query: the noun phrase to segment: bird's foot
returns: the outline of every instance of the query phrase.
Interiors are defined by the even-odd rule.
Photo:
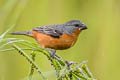
[[[56,54],[56,50],[51,49],[47,48],[46,48],[49,52],[51,56],[50,59],[51,60],[55,57],[53,56],[58,56]]]
[[[70,61],[72,62],[68,62],[67,59],[65,62],[68,68],[73,64],[73,65],[76,64],[77,64],[77,63]]]
[[[51,54],[52,52],[51,57],[50,59],[52,60],[56,54],[56,51],[52,51]]]

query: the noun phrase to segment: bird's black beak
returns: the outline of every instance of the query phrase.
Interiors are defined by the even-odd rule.
[[[83,30],[88,29],[86,25],[83,25],[81,28],[81,30]]]

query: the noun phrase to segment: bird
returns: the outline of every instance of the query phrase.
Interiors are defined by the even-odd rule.
[[[44,48],[52,50],[63,50],[71,48],[76,42],[78,38],[79,35],[82,31],[87,29],[87,27],[84,23],[79,20],[71,20],[63,24],[57,24],[45,26],[39,26],[35,28],[34,28],[30,31],[23,31],[17,32],[13,32],[10,34],[17,35],[24,35],[34,38],[37,42],[39,44],[43,47],[41,48]]]

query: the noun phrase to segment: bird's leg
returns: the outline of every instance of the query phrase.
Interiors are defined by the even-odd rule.
[[[51,48],[46,48],[51,54],[51,60],[55,57],[53,56],[58,56],[56,54],[56,50],[50,49]]]
[[[66,60],[65,62],[67,65],[67,67],[70,67],[71,63]]]
[[[72,62],[68,62],[66,59],[65,62],[68,68],[71,68],[69,67],[73,64],[77,64],[77,63],[70,61]]]
[[[51,53],[51,59],[53,59],[56,54],[56,50],[51,50],[52,55]]]

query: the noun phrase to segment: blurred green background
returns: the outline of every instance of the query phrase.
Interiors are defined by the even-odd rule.
[[[97,80],[118,80],[120,79],[119,75],[120,75],[120,45],[120,36],[119,32],[120,26],[120,0],[0,0],[0,35],[10,27],[10,25],[16,24],[15,28],[10,32],[19,31],[31,30],[34,27],[42,25],[44,25],[59,24],[64,23],[70,20],[77,19],[83,21],[88,27],[89,28],[81,33],[77,42],[73,47],[67,50],[62,51],[58,51],[58,55],[59,55],[65,59],[72,61],[81,62],[85,60],[88,60],[88,64],[89,68]],[[0,80],[20,80],[26,77],[27,77],[29,70],[29,64],[26,59],[22,56],[21,56],[15,51],[11,51],[9,52],[5,52],[0,54]],[[37,56],[37,63],[44,72],[49,72],[53,70],[53,69],[50,64],[50,63],[44,55],[41,54]],[[8,37],[15,37],[22,38],[35,42],[35,40],[31,38],[23,36],[12,36],[8,34],[7,38]],[[52,79],[50,80],[55,80],[55,78],[50,78]],[[52,74],[50,75],[53,77]]]

